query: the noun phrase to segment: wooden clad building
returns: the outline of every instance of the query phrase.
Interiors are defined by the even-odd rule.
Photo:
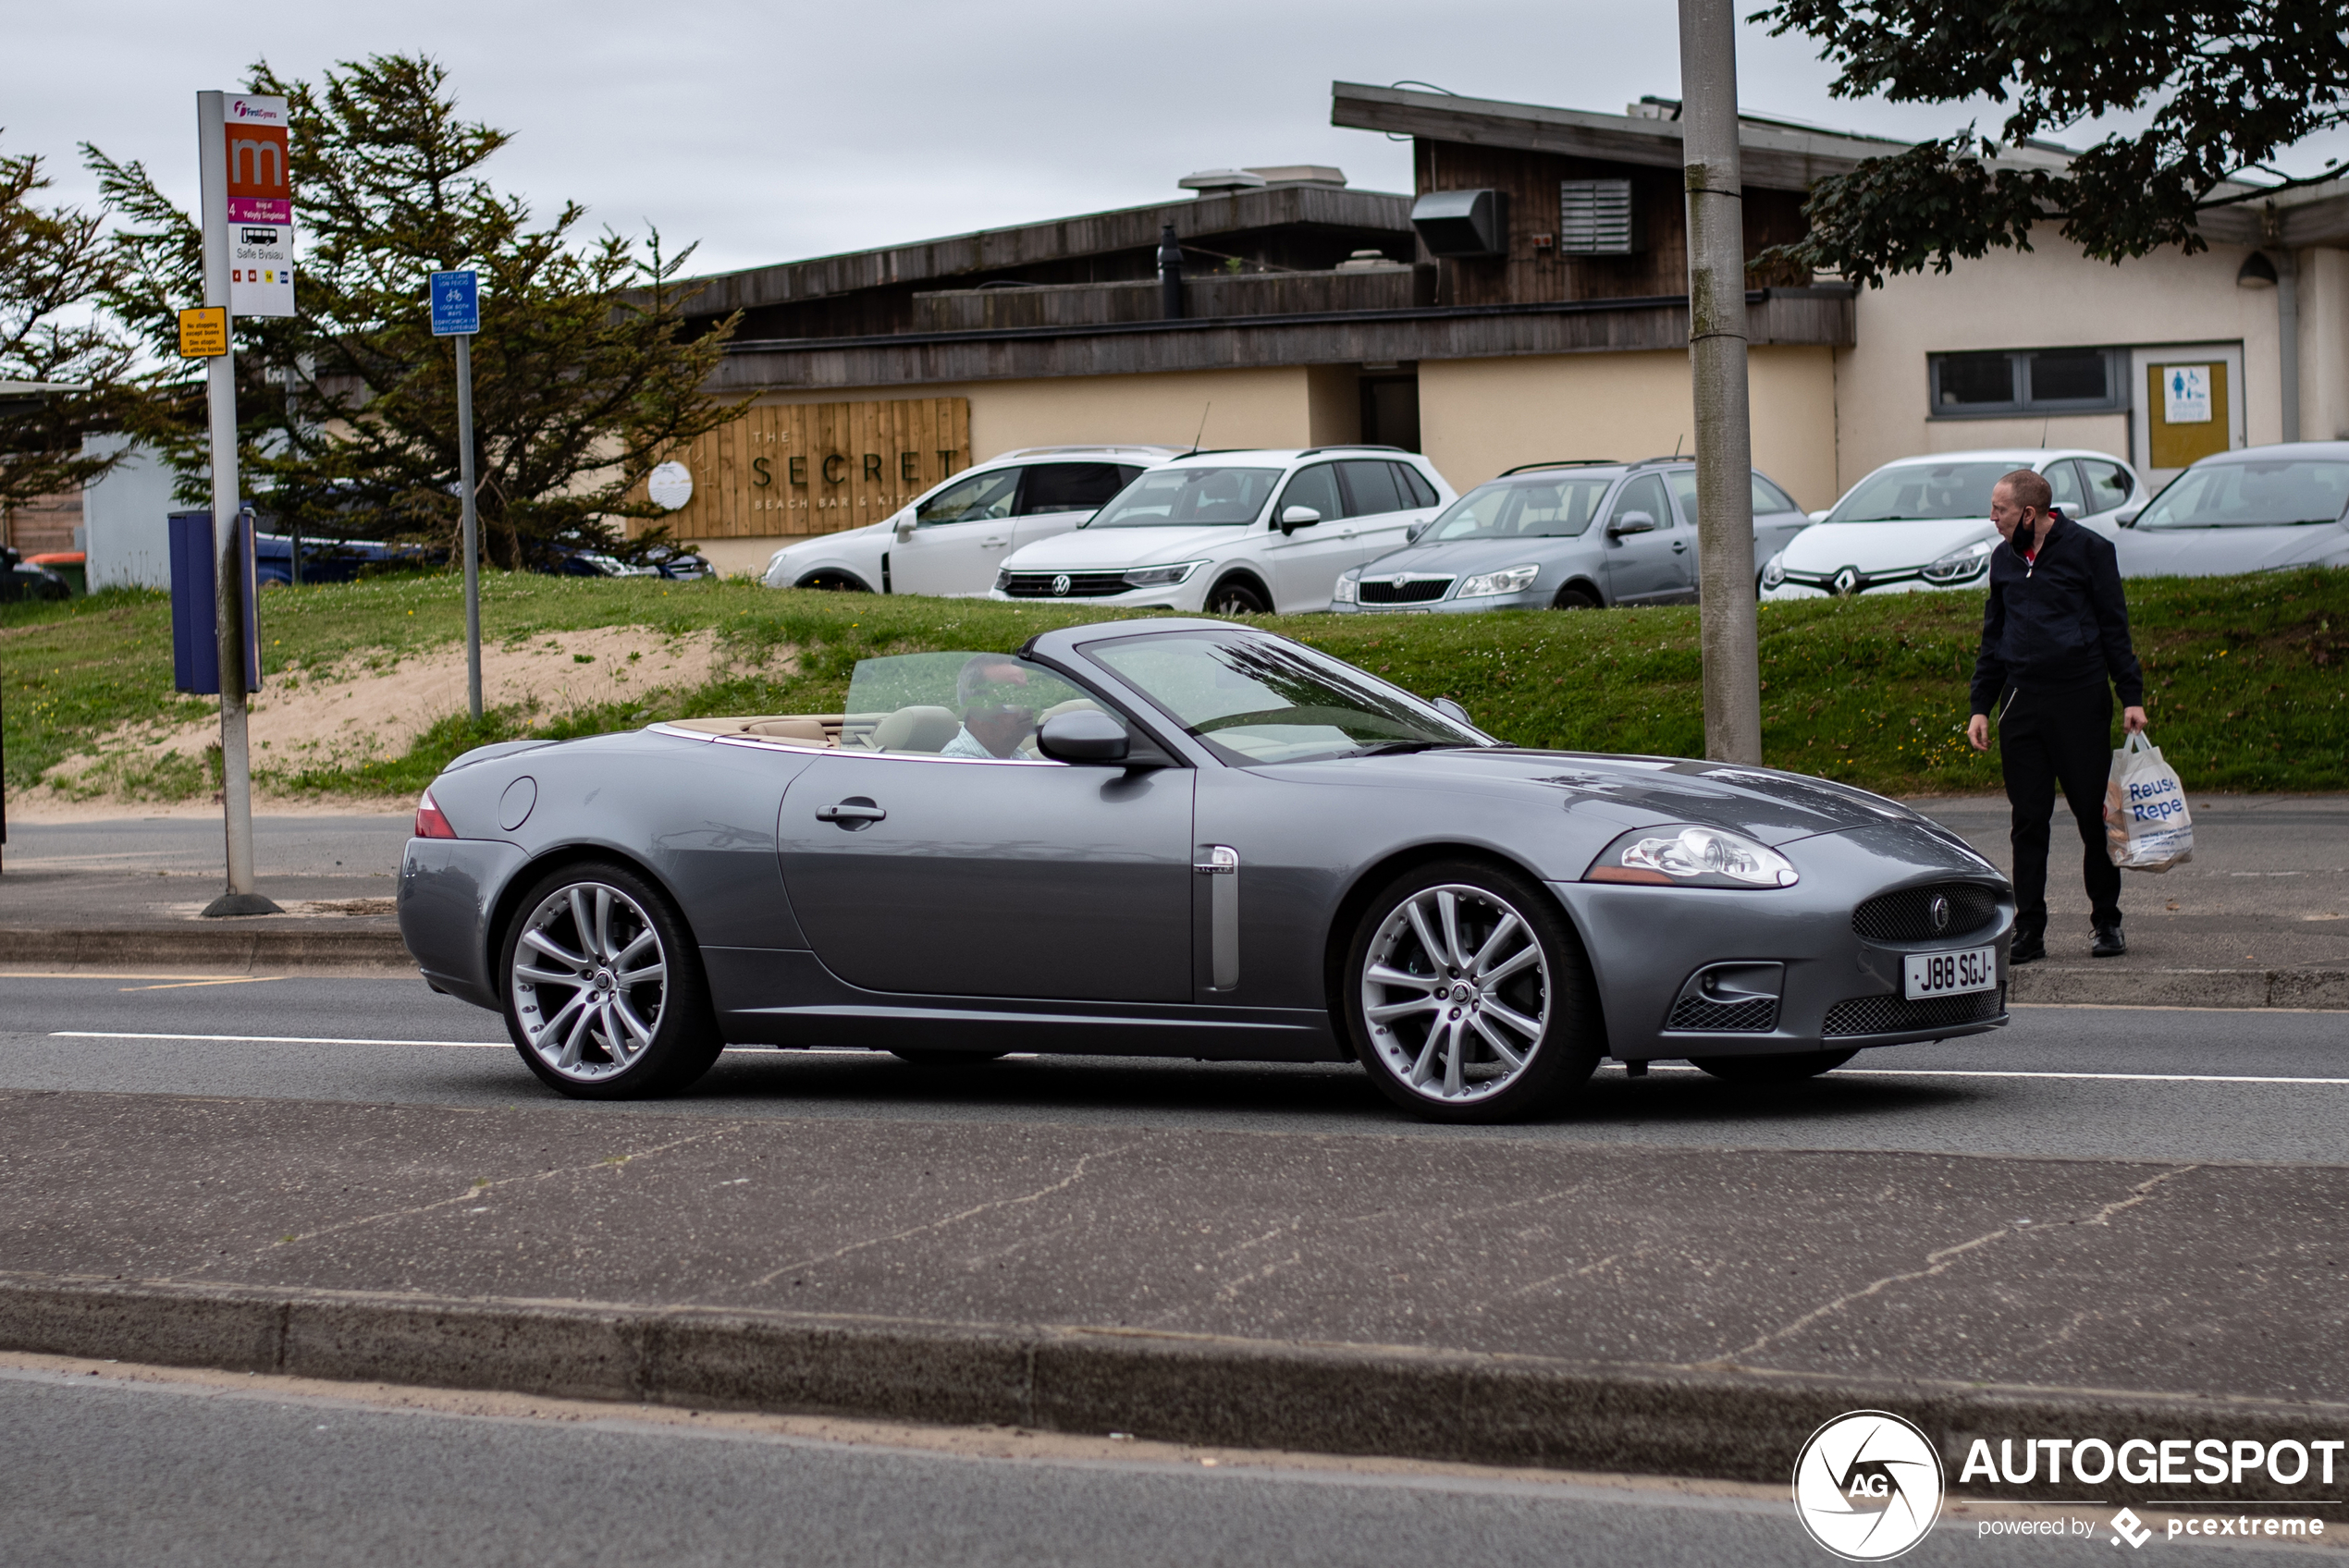
[[[1617,116],[1337,82],[1333,123],[1413,140],[1412,193],[1350,190],[1334,168],[1270,168],[1186,179],[1198,195],[1151,205],[702,278],[696,312],[744,312],[714,389],[756,398],[751,418],[679,456],[695,474],[695,498],[671,525],[727,570],[752,570],[784,538],[873,521],[959,466],[1015,447],[1101,443],[1299,446],[1371,440],[1425,451],[1460,490],[1515,464],[1553,458],[1653,456],[1691,441],[1682,164],[1677,104],[1649,99]],[[2187,360],[2211,367],[2230,392],[2225,441],[2278,440],[2294,401],[2311,435],[2349,423],[2349,193],[2327,188],[2294,198],[2267,235],[2251,214],[2215,220],[2210,251],[2108,267],[2051,243],[1868,292],[1767,267],[1750,276],[1754,461],[1808,507],[1824,507],[1876,463],[1920,450],[2046,442],[2106,447],[2147,467],[2184,449],[2146,407],[2148,378]],[[1748,254],[1799,237],[1810,184],[1901,144],[1753,117],[1741,125]],[[2276,297],[2235,285],[2257,244],[2278,238],[2298,265],[2298,395],[2281,395]],[[1182,256],[1181,314],[1164,311],[1156,257],[1170,233]],[[2015,158],[2060,165],[2060,153],[2024,149]]]

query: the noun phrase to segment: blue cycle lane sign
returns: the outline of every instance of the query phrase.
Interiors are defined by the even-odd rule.
[[[468,270],[432,273],[430,289],[432,331],[435,336],[475,335],[480,331],[477,273]]]

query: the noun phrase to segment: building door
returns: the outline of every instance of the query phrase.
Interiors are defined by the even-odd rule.
[[[1359,378],[1361,439],[1364,444],[1392,446],[1413,453],[1420,450],[1420,428],[1418,377],[1415,370],[1400,374],[1366,374]]]
[[[2243,389],[2243,351],[2240,344],[2208,344],[2133,349],[2132,451],[2127,456],[2139,466],[2148,492],[2156,490],[2199,458],[2246,446]]]

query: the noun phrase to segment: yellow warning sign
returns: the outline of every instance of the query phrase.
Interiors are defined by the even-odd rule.
[[[183,310],[178,312],[179,355],[184,358],[207,358],[223,356],[228,352],[227,311],[223,306]]]

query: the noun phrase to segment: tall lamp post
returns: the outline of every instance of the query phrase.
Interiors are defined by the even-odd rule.
[[[1679,0],[1691,362],[1699,521],[1699,574],[1706,756],[1715,760],[1758,766],[1762,759],[1753,527],[1745,268],[1735,50],[1736,7],[1728,0]]]

